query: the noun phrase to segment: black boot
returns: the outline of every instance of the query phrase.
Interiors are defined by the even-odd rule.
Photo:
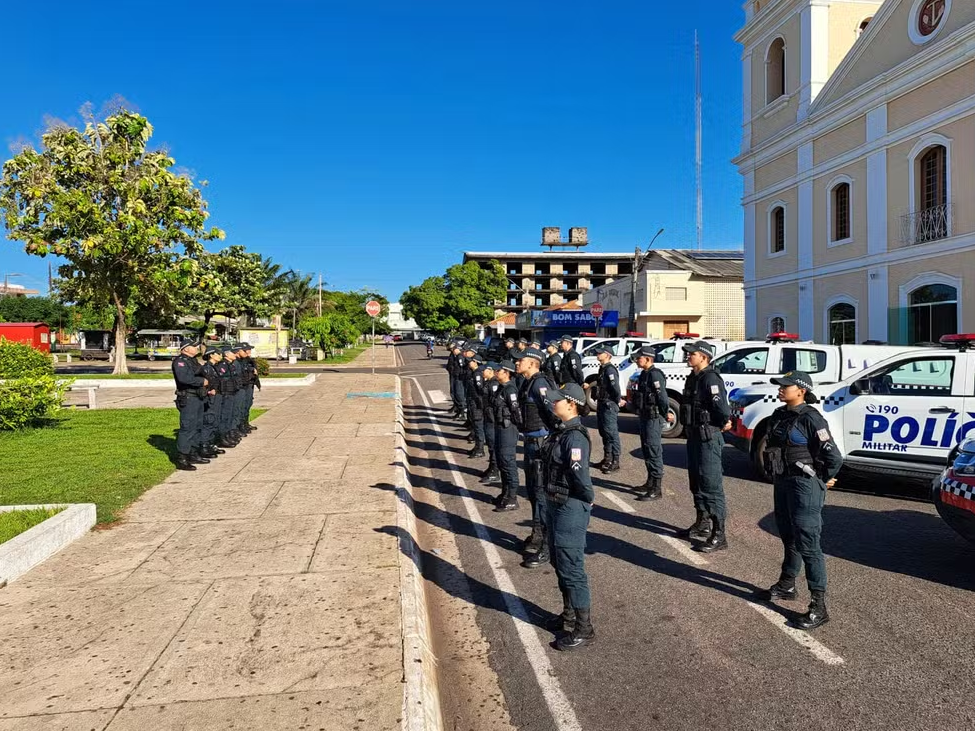
[[[493,512],[510,512],[518,509],[518,500],[516,492],[505,487],[500,495],[496,506]]]
[[[778,581],[766,590],[762,590],[758,592],[758,597],[763,601],[782,600],[790,601],[797,599],[797,591],[794,579],[780,577]]]
[[[575,608],[575,622],[573,628],[570,633],[559,638],[556,642],[556,649],[563,651],[569,651],[594,643],[595,635],[591,622],[590,613],[590,609]]]
[[[247,429],[252,432],[257,430],[259,428],[249,423],[247,425]]]
[[[475,440],[474,446],[467,454],[468,457],[472,459],[475,458],[481,458],[485,456],[484,447],[483,443]]]
[[[198,470],[197,468],[190,460],[190,456],[182,453],[177,453],[175,460],[175,466],[177,470],[192,471]]]
[[[677,533],[677,537],[702,540],[709,538],[711,527],[707,514],[704,511],[698,510],[696,520],[689,528],[682,530]]]
[[[607,465],[600,470],[606,474],[620,471],[620,464],[618,456],[613,456]]]
[[[217,443],[219,447],[226,449],[235,447],[238,443],[230,439],[229,433],[222,435]]]
[[[811,601],[809,605],[807,613],[795,620],[795,624],[798,628],[806,630],[812,630],[824,624],[830,620],[825,601],[825,592],[821,591],[813,591]]]
[[[724,522],[712,516],[711,521],[713,526],[709,536],[703,543],[694,546],[694,550],[704,553],[709,553],[729,548],[725,533]]]
[[[609,456],[605,455],[601,462],[591,462],[589,467],[598,469],[602,472],[606,466],[607,467],[611,460]]]
[[[652,482],[651,490],[647,499],[654,500],[662,498],[662,480],[659,478],[654,478]]]
[[[643,485],[634,487],[633,489],[634,493],[638,496],[637,500],[646,500],[652,488],[652,480],[649,476]]]
[[[500,472],[498,468],[494,465],[486,478],[482,480],[482,483],[489,486],[498,485],[502,485],[502,480]]]
[[[206,464],[211,463],[209,459],[201,455],[198,450],[194,450],[189,456],[190,462],[194,464]]]
[[[576,619],[576,613],[567,595],[563,594],[563,612],[549,621],[546,625],[546,629],[556,634],[570,633],[574,630]]]
[[[549,563],[550,559],[549,547],[547,541],[544,541],[537,553],[526,552],[522,563],[522,567],[531,569],[543,566]]]
[[[522,547],[522,551],[526,553],[537,553],[545,542],[544,529],[539,525],[533,525],[531,534],[524,540]]]
[[[207,444],[201,447],[200,454],[204,457],[212,459],[217,457],[217,456],[226,452],[221,449],[217,449],[215,445]]]
[[[488,477],[492,472],[496,468],[492,464],[488,463],[490,464],[481,472],[479,476],[482,481]]]

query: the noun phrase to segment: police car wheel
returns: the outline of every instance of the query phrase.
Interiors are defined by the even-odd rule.
[[[590,386],[590,388],[586,393],[588,405],[591,411],[595,412],[598,407],[597,402],[591,397],[592,389],[596,387],[597,377],[592,377],[586,381],[586,384]]]
[[[674,399],[670,397],[669,402],[669,411],[675,419],[671,422],[666,422],[663,426],[662,433],[662,437],[670,439],[682,437],[684,430],[684,426],[680,420],[680,411],[678,402]]]
[[[772,476],[766,471],[764,464],[763,456],[767,443],[767,436],[763,435],[754,445],[751,454],[751,461],[755,472],[764,481],[769,483],[773,482]]]

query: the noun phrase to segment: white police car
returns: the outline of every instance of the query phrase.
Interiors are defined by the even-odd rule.
[[[946,469],[932,482],[932,499],[939,513],[948,525],[968,541],[975,543],[975,439],[967,439],[951,451]]]
[[[975,342],[975,335],[955,335],[942,338],[943,348],[909,347],[835,384],[817,386],[818,404],[845,459],[845,466],[859,470],[912,477],[928,477],[942,469],[952,447],[975,431],[975,354],[968,351]],[[732,430],[725,435],[726,439],[750,455],[757,471],[764,476],[761,455],[765,445],[768,418],[779,405],[774,386],[740,388],[732,395]]]

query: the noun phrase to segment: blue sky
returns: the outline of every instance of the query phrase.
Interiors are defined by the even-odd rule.
[[[4,156],[15,139],[37,137],[46,115],[77,122],[77,109],[88,100],[99,106],[117,94],[128,100],[155,125],[154,143],[167,145],[179,164],[207,181],[212,223],[227,230],[227,243],[240,243],[295,269],[322,275],[333,289],[373,287],[395,300],[405,288],[459,261],[464,250],[538,250],[541,226],[588,226],[593,251],[629,251],[665,227],[657,246],[695,246],[693,32],[700,31],[703,64],[705,248],[741,248],[740,178],[730,160],[738,151],[741,113],[740,50],[731,38],[743,21],[740,3],[711,0],[591,3],[573,0],[470,2],[431,0],[281,0],[276,3],[204,2],[130,3],[105,14],[83,4],[58,0],[49,4],[14,3],[3,12],[7,37],[24,39],[7,50],[0,130]],[[44,289],[48,261],[24,255],[17,243],[0,242],[0,271],[26,274],[15,282]]]

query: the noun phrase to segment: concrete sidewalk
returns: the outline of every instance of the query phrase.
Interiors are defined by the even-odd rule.
[[[195,472],[177,472],[130,507],[121,526],[91,533],[0,592],[0,731],[89,731],[292,729],[398,729],[410,719],[404,711],[404,657],[414,664],[402,626],[426,619],[421,597],[401,595],[411,568],[398,543],[404,511],[397,500],[399,429],[396,378],[388,375],[330,374],[273,407],[255,423],[259,428],[239,446]],[[354,398],[349,393],[370,393],[372,397]]]

